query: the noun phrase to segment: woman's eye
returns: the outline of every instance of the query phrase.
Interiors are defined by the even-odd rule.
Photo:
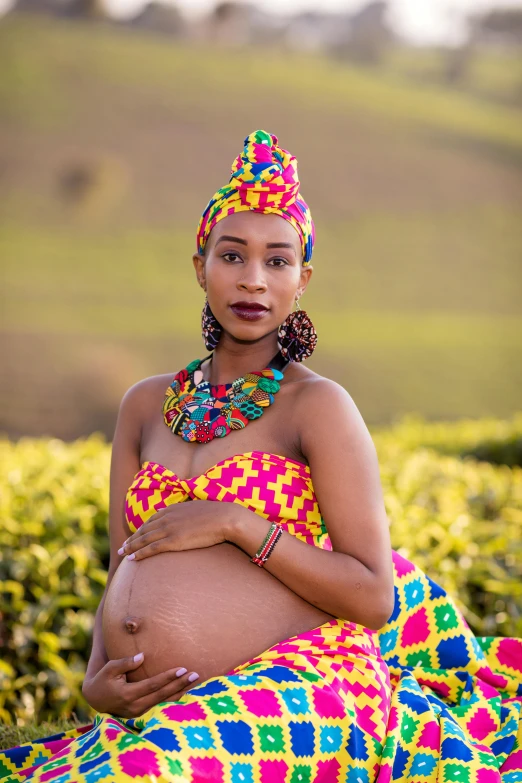
[[[286,259],[279,257],[278,258],[270,259],[272,260],[270,261],[275,263],[273,265],[277,266],[281,266],[289,264],[288,263]]]
[[[235,259],[240,258],[237,253],[231,252],[229,253],[224,253],[222,257],[226,260],[228,260],[231,256],[235,258]],[[232,263],[234,263],[234,260],[232,260]]]

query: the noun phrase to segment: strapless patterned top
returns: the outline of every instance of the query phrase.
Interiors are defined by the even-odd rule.
[[[272,522],[278,522],[288,532],[307,543],[330,551],[332,547],[319,507],[311,479],[310,468],[302,463],[282,456],[260,451],[253,451],[232,456],[219,462],[200,475],[187,479],[182,479],[166,467],[154,462],[146,461],[135,477],[126,495],[126,517],[131,533],[135,531],[159,510],[175,503],[198,499],[238,503]]]

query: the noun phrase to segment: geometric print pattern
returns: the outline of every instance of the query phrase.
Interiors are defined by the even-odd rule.
[[[389,783],[517,783],[522,780],[522,639],[474,637],[459,609],[445,591],[411,562],[393,552],[395,606],[389,621],[378,633],[350,621],[333,619],[318,628],[283,641],[228,674],[208,680],[185,694],[178,702],[161,702],[138,718],[126,719],[98,712],[93,724],[0,752],[0,783],[29,780],[56,783],[83,783],[143,781],[175,783]],[[127,494],[127,518],[131,531],[136,529],[162,506],[197,498],[239,502],[313,545],[332,548],[315,497],[308,466],[278,455],[251,451],[222,461],[201,475],[184,481],[160,464],[148,462],[142,466]]]
[[[162,508],[173,503],[198,499],[237,503],[273,522],[278,522],[291,534],[304,541],[324,549],[331,549],[331,544],[319,508],[311,480],[310,469],[302,463],[258,450],[230,457],[221,461],[202,474],[186,480],[179,478],[167,468],[157,463],[145,462],[130,486],[126,500],[126,517],[131,532],[135,532],[147,519]]]
[[[389,621],[379,632],[381,654],[388,665],[392,687],[392,701],[387,734],[378,779],[379,783],[390,781],[420,783],[463,781],[467,783],[515,783],[522,780],[522,639],[475,637],[459,609],[445,591],[410,561],[393,552],[395,592],[395,606]]]
[[[237,212],[253,210],[257,212],[277,214],[291,223],[300,237],[302,253],[302,266],[310,265],[315,239],[315,229],[310,210],[300,192],[297,158],[286,150],[280,147],[276,136],[260,129],[245,137],[243,151],[233,160],[229,182],[214,194],[205,208],[199,222],[197,232],[197,252],[203,255],[210,232],[218,221]]]

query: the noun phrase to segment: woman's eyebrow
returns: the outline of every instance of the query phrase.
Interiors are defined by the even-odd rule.
[[[216,248],[220,242],[239,242],[240,245],[248,245],[247,239],[241,239],[241,237],[234,237],[229,234],[223,234],[216,243]],[[297,255],[294,247],[291,242],[267,242],[266,245],[268,248],[279,247],[286,247],[294,251],[294,255]]]
[[[223,241],[231,241],[239,243],[244,245],[248,245],[247,240],[229,235],[223,235],[217,240],[216,245]],[[267,243],[266,246],[268,248],[288,248],[294,250],[295,254],[295,249],[292,243],[282,242],[276,242],[272,243]]]
[[[243,245],[247,245],[248,243],[247,241],[241,238],[236,237],[228,235],[223,235],[217,240],[216,245],[220,243],[218,242],[225,241],[231,241],[243,244]]]
[[[292,243],[282,242],[278,242],[274,243],[267,243],[266,247],[269,248],[288,248],[293,250],[295,255],[295,248]]]

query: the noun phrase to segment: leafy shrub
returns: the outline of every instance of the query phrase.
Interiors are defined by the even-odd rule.
[[[507,465],[511,467],[516,466],[522,467],[522,412],[518,412],[509,421],[491,418],[476,419],[462,419],[456,422],[429,422],[417,415],[412,414],[405,416],[394,426],[374,433],[375,440],[381,443],[393,442],[410,450],[420,447],[432,448],[441,453],[462,457],[470,456],[478,460]]]
[[[90,647],[94,616],[106,581],[108,561],[108,491],[110,446],[97,435],[68,444],[55,440],[22,439],[17,443],[0,440],[0,721],[19,724],[75,715],[84,721],[93,715],[80,691]],[[508,422],[489,420],[434,424],[409,416],[390,429],[373,432],[379,457],[386,508],[392,522],[392,545],[420,566],[456,599],[473,630],[480,635],[522,635],[522,469],[457,457],[488,442],[495,444],[498,453],[522,431],[522,416]]]
[[[107,530],[108,502],[109,446],[98,437],[93,437],[70,444],[55,440],[21,440],[16,445],[4,440],[0,442],[0,669],[0,719],[8,723],[14,718],[47,720],[76,711],[87,715],[89,709],[80,693],[92,634],[94,614],[106,583],[109,545]]]

